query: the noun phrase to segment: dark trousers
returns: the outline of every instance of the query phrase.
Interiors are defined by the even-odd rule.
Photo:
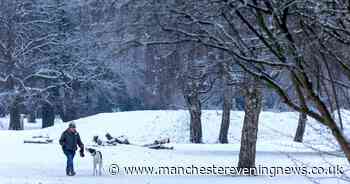
[[[73,161],[75,154],[75,150],[63,150],[63,151],[67,158],[67,162],[66,171],[67,174],[71,172],[74,172],[74,168]]]

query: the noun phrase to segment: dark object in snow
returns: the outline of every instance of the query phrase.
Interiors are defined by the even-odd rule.
[[[24,140],[24,143],[28,143],[39,144],[48,144],[53,142],[53,140],[51,139],[47,139],[45,140]]]
[[[142,147],[146,147],[152,149],[173,149],[173,147],[168,147],[163,145],[171,142],[169,138],[164,138],[166,139],[155,140],[153,143],[149,144],[141,145]],[[120,136],[116,138],[115,138],[108,133],[105,135],[108,141],[107,142],[108,145],[114,145],[121,144],[132,145],[128,140],[126,136]]]
[[[170,139],[169,138],[165,138],[165,139],[156,140],[151,144],[147,144],[143,145],[143,147],[147,147],[151,149],[175,149],[172,147],[168,147],[163,145],[169,143],[170,143]]]
[[[102,144],[103,146],[103,143],[101,139],[100,140],[98,136],[95,136],[94,135],[93,140],[96,144],[101,146]]]
[[[114,138],[108,133],[104,136],[106,136],[107,140],[112,140]]]
[[[45,136],[39,135],[41,136],[32,136],[33,139],[40,138],[44,138],[49,139],[49,136]]]
[[[154,144],[165,144],[170,143],[170,139],[168,138],[166,138],[164,139],[156,140],[155,139]]]
[[[108,141],[106,142],[109,144],[110,144],[114,145],[118,143],[119,144],[125,144],[129,145],[130,143],[127,138],[127,137],[123,135],[116,138],[115,138],[108,133],[105,135]]]
[[[163,144],[148,144],[150,145],[145,145],[143,146],[151,149],[167,149],[171,150],[175,148],[171,146],[171,147],[164,146]]]
[[[41,144],[48,144],[53,142],[53,139],[49,139],[51,138],[49,136],[45,136],[39,135],[41,136],[32,136],[32,139],[24,140],[24,143],[28,143]]]

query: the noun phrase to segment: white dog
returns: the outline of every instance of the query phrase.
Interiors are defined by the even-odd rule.
[[[94,176],[98,175],[100,176],[102,175],[103,163],[102,155],[101,151],[96,150],[91,148],[86,148],[87,151],[92,155],[93,159],[93,174]],[[97,171],[97,167],[98,165],[98,169]]]

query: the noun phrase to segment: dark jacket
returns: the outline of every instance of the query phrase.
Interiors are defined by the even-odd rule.
[[[84,146],[82,142],[78,132],[72,132],[67,129],[63,132],[59,141],[60,145],[62,146],[63,150],[71,150],[76,151],[77,149],[77,144],[83,151],[84,147]]]

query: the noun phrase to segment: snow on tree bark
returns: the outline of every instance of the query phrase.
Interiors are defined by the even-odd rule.
[[[228,143],[228,134],[230,123],[230,113],[232,105],[233,91],[233,87],[229,84],[230,82],[230,76],[228,72],[227,64],[223,64],[223,82],[224,86],[223,95],[223,103],[222,120],[220,128],[219,138],[219,142],[222,143]]]
[[[306,127],[307,116],[306,113],[299,113],[298,125],[297,128],[294,139],[295,142],[301,142],[299,143],[303,142],[304,135]]]
[[[255,167],[256,149],[257,136],[258,130],[259,116],[261,111],[262,105],[262,97],[261,90],[255,83],[248,86],[245,92],[245,113],[242,131],[241,138],[241,145],[240,149],[238,167],[243,168],[251,168]]]
[[[10,107],[10,119],[9,130],[23,130],[23,125],[21,121],[20,106],[20,98],[17,96],[15,96],[12,103]]]
[[[50,127],[54,125],[55,117],[54,107],[50,103],[45,101],[44,103],[43,101],[42,108],[42,128],[45,128]]]
[[[189,109],[190,117],[190,142],[195,143],[202,143],[202,133],[201,114],[201,103],[199,98],[198,95],[190,94],[185,94],[185,98]]]

